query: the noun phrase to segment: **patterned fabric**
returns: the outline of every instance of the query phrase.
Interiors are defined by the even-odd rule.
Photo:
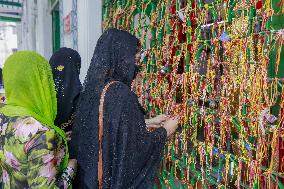
[[[0,188],[9,189],[16,189],[39,188],[43,189],[48,188],[62,188],[67,189],[70,185],[72,179],[74,175],[74,171],[68,167],[63,173],[59,173],[59,166],[65,154],[64,144],[61,137],[53,130],[43,125],[32,117],[16,117],[10,118],[0,113]]]

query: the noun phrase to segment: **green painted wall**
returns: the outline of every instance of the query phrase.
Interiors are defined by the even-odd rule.
[[[53,6],[55,2],[56,4],[53,8],[52,6],[53,10],[51,11],[52,19],[52,36],[53,52],[54,52],[60,48],[60,20],[59,5],[59,1],[55,0],[50,0],[50,5]]]
[[[276,73],[275,66],[277,49],[277,45],[276,48],[274,48],[270,54],[270,60],[268,68],[269,70],[269,77],[272,78],[278,77],[283,79],[284,77],[284,47],[282,46],[280,58],[280,62],[278,70],[278,73]],[[282,13],[280,13],[282,7],[279,6],[279,0],[272,0],[272,5],[274,12],[277,15],[272,16],[271,21],[271,29],[275,30],[284,29],[284,14]],[[272,110],[272,113],[276,115],[277,115],[279,111],[279,105],[281,101],[281,97],[280,95],[278,99],[277,106],[276,104]],[[280,93],[281,91],[281,86],[278,86],[278,89]]]

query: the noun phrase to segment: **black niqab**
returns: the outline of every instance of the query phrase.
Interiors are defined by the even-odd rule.
[[[136,69],[135,62],[135,55],[138,43],[138,39],[127,32],[114,29],[111,29],[104,32],[98,41],[85,82],[84,90],[81,95],[76,118],[73,130],[70,152],[70,157],[78,159],[78,171],[74,188],[93,189],[98,187],[98,182],[97,178],[98,172],[97,167],[99,155],[98,122],[100,96],[105,85],[111,81],[120,81],[111,86],[105,95],[104,112],[103,165],[103,188],[121,189],[134,188],[139,188],[143,189],[152,188],[154,183],[154,179],[157,175],[158,168],[166,138],[166,130],[162,127],[151,133],[147,131],[144,116],[143,110],[139,103],[136,95],[130,90],[130,86],[135,76]]]
[[[0,68],[0,89],[3,85],[3,81],[2,68]]]
[[[71,120],[75,110],[82,87],[79,77],[81,65],[81,58],[78,52],[72,49],[64,47],[65,48],[61,48],[52,55],[49,62],[52,68],[53,75],[55,86],[57,97],[57,115],[55,121],[55,125],[60,126],[69,122]],[[70,132],[72,124],[67,124],[69,127],[63,129]]]

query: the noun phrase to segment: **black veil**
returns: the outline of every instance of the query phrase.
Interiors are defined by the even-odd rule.
[[[69,48],[63,47],[56,51],[51,57],[49,61],[52,69],[55,86],[57,98],[57,115],[55,121],[55,125],[60,126],[64,123],[67,123],[70,119],[75,110],[82,87],[79,77],[81,65],[81,58],[78,52],[74,50]],[[65,132],[71,130],[71,126],[67,128],[64,128]]]

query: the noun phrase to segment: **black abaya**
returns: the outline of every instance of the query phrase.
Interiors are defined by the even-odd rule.
[[[103,188],[120,189],[134,188],[143,189],[153,188],[154,183],[154,179],[157,175],[159,164],[165,143],[166,139],[166,129],[160,128],[151,133],[147,131],[144,116],[143,110],[138,101],[137,97],[130,89],[130,84],[134,78],[135,70],[135,54],[138,42],[136,38],[128,33],[114,29],[105,32],[99,40],[92,61],[87,77],[84,90],[81,97],[72,136],[71,157],[78,159],[78,170],[76,182],[74,188],[91,189],[98,188],[98,157],[99,152],[98,129],[98,112],[100,95],[105,85],[109,82],[115,80],[121,82],[111,85],[105,96],[104,115],[103,161]]]

